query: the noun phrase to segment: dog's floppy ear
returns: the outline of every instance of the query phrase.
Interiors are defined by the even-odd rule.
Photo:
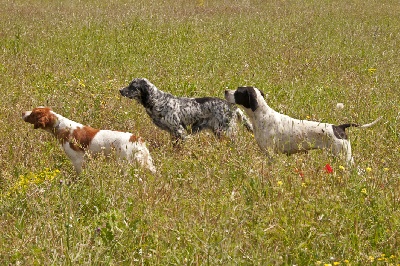
[[[256,94],[255,88],[252,87],[248,89],[249,97],[249,99],[250,107],[253,112],[258,108],[257,93]],[[264,96],[262,92],[261,94]]]
[[[258,107],[257,94],[254,87],[240,87],[236,90],[235,95],[235,102],[238,104],[242,105],[246,108],[250,109],[254,112]]]
[[[39,118],[38,117],[37,121],[35,121],[34,125],[34,129],[43,128],[47,127],[46,126],[49,122],[49,118],[47,116],[43,116]]]
[[[148,81],[148,80],[143,78],[141,79],[137,79],[137,83],[136,87],[137,89],[140,93],[140,102],[146,107],[147,107],[147,103],[149,99],[150,95],[149,90],[151,85]]]

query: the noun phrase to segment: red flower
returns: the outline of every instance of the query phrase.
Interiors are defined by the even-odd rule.
[[[304,173],[299,169],[295,168],[295,172],[298,174],[299,174],[300,177],[304,177]]]
[[[326,173],[331,174],[333,173],[333,171],[332,167],[328,164],[326,164],[324,168],[326,172]]]

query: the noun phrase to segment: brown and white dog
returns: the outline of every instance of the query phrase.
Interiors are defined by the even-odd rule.
[[[60,142],[65,152],[72,162],[78,175],[81,172],[84,161],[86,157],[85,154],[95,155],[101,153],[108,156],[114,148],[115,152],[119,160],[125,160],[130,163],[135,160],[144,167],[148,168],[151,172],[155,173],[156,171],[149,152],[145,144],[141,138],[129,133],[116,131],[95,129],[89,126],[86,126],[68,119],[54,112],[48,107],[38,107],[30,111],[23,112],[22,117],[24,121],[34,125],[34,129],[41,128],[53,134]]]
[[[359,125],[350,123],[348,124],[337,125],[312,121],[295,119],[283,114],[277,112],[268,106],[261,91],[254,87],[239,87],[236,91],[228,90],[225,91],[225,98],[230,103],[235,103],[243,107],[252,124],[255,138],[260,148],[270,156],[270,152],[290,154],[296,153],[313,149],[327,149],[331,151],[334,156],[343,155],[348,164],[353,164],[353,160],[350,141],[348,139],[345,130],[348,127],[357,127],[364,128],[369,127],[377,123],[382,117],[369,124]]]

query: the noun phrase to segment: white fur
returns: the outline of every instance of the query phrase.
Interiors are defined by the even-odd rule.
[[[108,156],[114,149],[117,157],[121,161],[132,163],[134,160],[154,173],[156,170],[154,166],[149,152],[144,142],[140,140],[134,141],[130,141],[132,134],[130,133],[107,130],[102,130],[98,131],[85,149],[73,149],[74,144],[77,145],[76,140],[72,138],[72,135],[75,130],[84,128],[84,125],[81,124],[68,119],[52,111],[49,112],[57,118],[55,123],[46,127],[41,128],[59,137],[60,131],[69,132],[70,136],[67,141],[60,139],[63,149],[72,162],[77,173],[79,174],[82,170],[82,166],[86,158],[94,155],[101,154]],[[31,113],[37,109],[44,107],[39,107],[31,111],[27,111],[23,113],[22,118],[26,121]]]
[[[270,152],[290,154],[305,151],[312,149],[326,149],[331,151],[334,156],[343,155],[346,161],[352,165],[354,161],[352,156],[350,140],[343,138],[339,138],[334,134],[333,124],[304,120],[295,119],[283,114],[277,112],[268,106],[262,94],[257,88],[249,87],[244,87],[237,90],[254,90],[255,93],[249,93],[249,101],[253,101],[253,106],[258,105],[255,110],[242,106],[250,119],[252,124],[255,138],[260,148],[270,156]],[[231,103],[238,103],[234,96],[236,91],[228,90],[224,92],[226,100]],[[372,123],[360,126],[364,128],[371,126],[378,122],[382,118],[380,117]],[[354,124],[351,126],[359,126]]]

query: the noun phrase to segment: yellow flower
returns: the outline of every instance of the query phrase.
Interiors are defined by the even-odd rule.
[[[79,79],[78,86],[84,88],[87,86],[80,80]]]
[[[345,259],[347,260],[344,260],[344,263],[349,264],[350,263],[349,260]]]
[[[340,262],[335,262],[337,261],[333,262],[333,265],[340,265]]]
[[[10,194],[15,192],[17,193],[21,193],[25,192],[27,188],[31,185],[39,185],[45,182],[46,181],[52,181],[60,172],[59,170],[55,170],[51,171],[49,168],[45,168],[42,172],[36,173],[31,172],[26,174],[27,175],[20,175],[18,180],[10,190],[7,194],[10,195]]]
[[[388,170],[389,172],[389,168],[384,167],[386,168],[382,169],[387,172]]]
[[[372,170],[372,168],[368,167],[366,168],[366,172],[371,172]]]
[[[368,258],[370,262],[373,262],[375,260],[373,256],[369,256],[369,258]]]
[[[303,182],[301,185],[303,187],[307,187],[306,183]]]
[[[283,184],[283,182],[282,181],[278,181],[277,184],[278,186],[282,186]]]
[[[340,170],[344,171],[345,169],[345,167],[341,165],[339,167]]]
[[[362,193],[365,195],[367,195],[367,191],[366,188],[364,188],[361,190],[361,194]]]

